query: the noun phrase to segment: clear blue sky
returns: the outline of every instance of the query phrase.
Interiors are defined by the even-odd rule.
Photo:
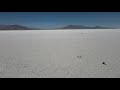
[[[83,25],[88,26],[96,26],[96,25],[116,27],[120,27],[120,12],[0,12],[0,24],[17,24],[26,26],[42,28],[49,28],[65,26],[71,24]]]

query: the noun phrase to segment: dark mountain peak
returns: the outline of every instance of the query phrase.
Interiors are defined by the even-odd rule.
[[[62,29],[81,29],[85,27],[86,26],[78,25],[69,25],[61,28]]]
[[[111,28],[99,26],[92,27],[80,25],[70,25],[66,26],[58,29],[109,29]]]
[[[32,29],[24,26],[23,26],[15,24],[16,25],[0,25],[0,30],[30,30]]]

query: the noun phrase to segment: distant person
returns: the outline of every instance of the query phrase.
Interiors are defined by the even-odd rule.
[[[104,62],[101,64],[106,65],[108,65]]]

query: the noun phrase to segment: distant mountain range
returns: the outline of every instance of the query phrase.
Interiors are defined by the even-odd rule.
[[[32,30],[32,29],[24,26],[18,25],[0,25],[0,30]]]
[[[46,29],[32,28],[28,27],[19,25],[0,25],[0,30],[48,30],[50,29]],[[91,27],[79,25],[67,25],[69,26],[65,26],[60,28],[53,28],[56,29],[112,29],[114,28],[106,27],[99,26]],[[50,30],[52,30],[51,28]]]
[[[57,29],[111,29],[113,28],[108,27],[96,26],[92,27],[79,25],[70,25],[60,28]]]

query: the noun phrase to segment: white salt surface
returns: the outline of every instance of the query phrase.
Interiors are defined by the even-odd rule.
[[[25,31],[0,31],[0,78],[120,78],[120,31],[119,29],[113,30],[106,29],[108,30],[106,30],[102,29],[96,30],[92,30],[88,29],[90,30],[37,30],[29,31],[31,30]],[[105,62],[105,64],[101,63]]]

